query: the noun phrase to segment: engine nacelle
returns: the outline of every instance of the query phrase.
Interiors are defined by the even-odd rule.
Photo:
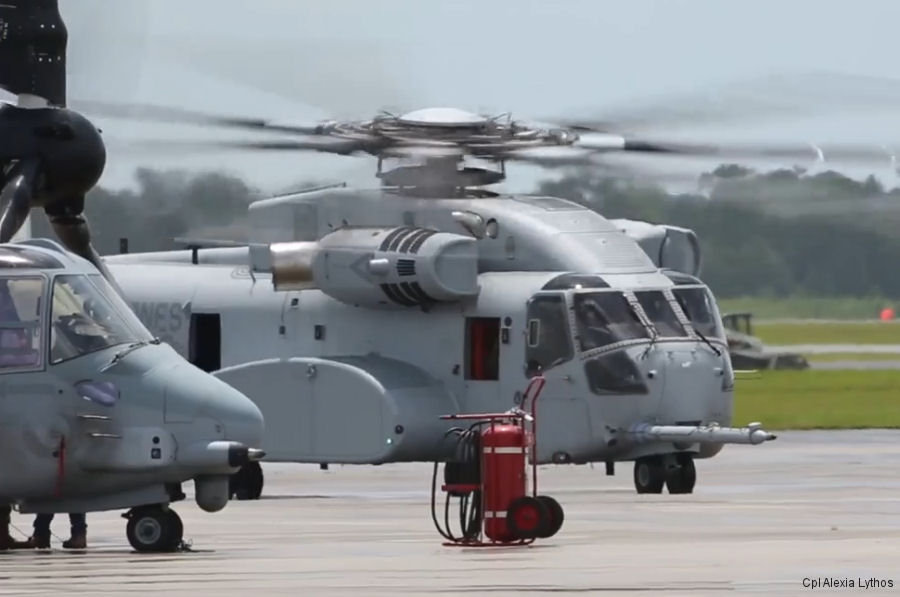
[[[326,235],[317,242],[278,243],[271,246],[271,265],[275,290],[292,290],[317,288],[330,296],[347,304],[372,306],[387,305],[411,307],[426,307],[437,302],[452,302],[478,296],[478,256],[477,241],[471,237],[424,228],[406,227],[388,228],[346,227]]]
[[[623,233],[636,241],[658,267],[677,271],[696,276],[700,274],[701,264],[701,251],[698,238],[695,232],[690,229],[667,225],[656,225],[645,222],[625,219],[609,220]]]

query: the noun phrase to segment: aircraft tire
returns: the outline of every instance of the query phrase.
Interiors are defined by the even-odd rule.
[[[173,510],[165,510],[160,506],[146,506],[132,509],[127,515],[128,521],[126,528],[126,535],[129,542],[134,549],[139,552],[165,552],[174,551],[180,543],[183,527],[180,518]],[[177,541],[173,540],[177,537]]]
[[[649,456],[636,459],[634,465],[634,483],[637,493],[642,494],[661,494],[666,481],[666,473],[664,464],[661,456]]]
[[[183,539],[184,529],[182,521],[177,513],[171,509],[165,510],[171,526],[169,530],[169,550],[174,551],[180,547]]]
[[[263,473],[260,463],[256,462],[252,462],[245,465],[237,472],[232,475],[230,479],[230,489],[231,497],[240,501],[245,500],[256,500],[261,497],[264,481]]]
[[[677,466],[673,468],[668,472],[666,480],[666,485],[670,494],[692,494],[696,481],[696,470],[693,457],[689,454],[677,454],[676,457]]]

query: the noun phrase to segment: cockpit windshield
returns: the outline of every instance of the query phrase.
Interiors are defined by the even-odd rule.
[[[691,322],[695,329],[705,336],[724,339],[724,332],[716,319],[712,298],[706,288],[682,288],[673,288],[673,294],[687,317]]]
[[[580,351],[586,351],[625,340],[649,338],[650,333],[621,292],[591,292],[575,294],[573,298],[580,347]]]
[[[643,310],[660,336],[665,337],[687,337],[687,332],[678,319],[675,312],[662,291],[657,290],[649,291],[636,291],[635,295]]]
[[[9,277],[0,278],[0,372],[26,368],[34,368],[42,366],[42,307],[42,297],[44,293],[44,278],[39,276]]]
[[[116,293],[100,275],[62,275],[55,277],[52,294],[50,363],[54,364],[113,346],[151,340],[150,334],[136,319],[129,309],[122,309],[123,303]]]

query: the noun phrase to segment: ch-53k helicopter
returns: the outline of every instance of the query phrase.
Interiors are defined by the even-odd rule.
[[[734,373],[714,296],[698,277],[699,247],[691,231],[607,220],[598,213],[563,199],[498,193],[486,188],[505,179],[507,162],[547,166],[589,166],[611,152],[645,155],[818,159],[817,148],[661,142],[614,133],[604,122],[569,121],[545,126],[447,108],[430,108],[399,115],[384,113],[363,121],[329,121],[300,126],[254,118],[207,114],[183,108],[84,101],[81,108],[99,116],[215,126],[280,136],[250,140],[149,142],[163,151],[228,149],[274,151],[308,151],[377,157],[380,188],[364,190],[335,186],[263,200],[250,206],[249,243],[189,242],[189,250],[105,256],[130,303],[146,325],[192,361],[250,396],[266,416],[267,461],[372,464],[454,458],[441,415],[502,410],[515,407],[530,376],[541,371],[547,380],[537,409],[541,424],[538,459],[543,463],[605,462],[611,475],[616,461],[633,461],[637,492],[691,493],[696,481],[695,459],[715,456],[727,442],[757,444],[775,438],[756,423],[732,428]],[[260,465],[253,462],[234,478],[237,496],[259,497],[264,482]],[[868,153],[883,162],[881,148]]]
[[[490,118],[451,108],[432,108],[358,122],[326,122],[307,127],[201,114],[178,108],[92,103],[99,115],[197,123],[298,135],[299,139],[199,143],[195,146],[376,155],[381,187],[368,190],[332,186],[252,203],[248,244],[201,242],[186,250],[104,256],[132,306],[144,322],[194,363],[250,396],[266,416],[266,461],[366,464],[454,459],[444,415],[514,409],[529,378],[540,372],[547,380],[537,408],[541,431],[537,457],[540,463],[605,462],[609,475],[619,461],[634,461],[634,486],[639,493],[692,493],[696,479],[695,459],[711,458],[729,443],[758,444],[776,438],[758,423],[732,428],[735,378],[717,305],[708,287],[694,275],[698,262],[696,239],[689,231],[663,227],[648,231],[633,223],[616,225],[590,209],[560,198],[497,193],[484,188],[504,179],[506,161],[580,165],[607,151],[701,155],[759,155],[767,149],[646,142],[607,133],[585,123],[545,129],[504,118]],[[259,497],[263,483],[261,467],[256,462],[234,477],[237,496]],[[418,162],[385,169],[388,159]]]
[[[205,511],[218,512],[229,502],[229,477],[245,465],[262,457],[263,418],[258,408],[238,391],[187,362],[173,348],[154,337],[127,306],[92,247],[82,212],[85,194],[99,178],[105,163],[105,148],[97,130],[84,116],[65,108],[65,62],[67,32],[54,0],[32,1],[7,0],[0,5],[0,86],[18,96],[18,103],[0,105],[0,165],[4,174],[0,224],[0,452],[0,550],[19,547],[49,547],[49,538],[34,537],[34,542],[13,542],[8,531],[13,505],[22,513],[61,513],[127,509],[127,539],[137,551],[171,551],[182,545],[183,525],[170,503],[186,498],[181,485],[193,479],[196,503]],[[44,207],[66,247],[47,239],[14,240],[16,236],[29,236],[26,224],[31,207]]]

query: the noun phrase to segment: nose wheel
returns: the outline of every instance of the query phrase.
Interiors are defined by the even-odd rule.
[[[238,500],[256,500],[260,499],[264,482],[263,472],[259,462],[250,462],[241,467],[238,471],[231,476],[229,483],[230,496]]]
[[[183,535],[183,523],[175,511],[161,505],[152,505],[132,509],[123,516],[127,518],[126,535],[129,542],[136,551],[143,552],[171,552],[177,550],[182,543]]]

